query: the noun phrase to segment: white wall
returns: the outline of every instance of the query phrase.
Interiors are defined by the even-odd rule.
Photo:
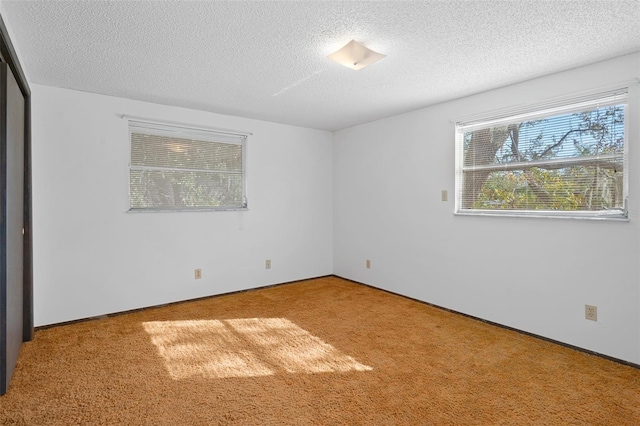
[[[640,364],[640,147],[640,97],[637,83],[630,88],[629,117],[630,222],[619,223],[578,220],[454,216],[454,121],[460,118],[633,80],[640,75],[640,53],[619,58],[336,132],[334,136],[333,162],[334,274],[485,319],[628,361]],[[598,322],[584,320],[584,304],[598,305]],[[441,202],[441,190],[449,190],[449,202]],[[371,269],[365,269],[365,259],[372,259]]]
[[[628,81],[640,76],[640,54],[635,54],[336,132],[325,132],[31,84],[33,99],[34,306],[36,326],[333,273],[348,278],[635,363],[640,363],[640,150],[634,142],[640,139],[640,96],[637,84],[630,89],[630,221],[622,223],[541,219],[454,216],[454,119]],[[251,131],[248,162],[249,212],[128,214],[128,149],[127,122],[115,116],[122,113],[175,121]],[[584,320],[584,304],[598,305],[599,322]],[[193,280],[193,268],[203,269],[203,280]],[[449,202],[440,202],[440,190],[449,190]],[[264,270],[264,259],[273,259],[272,270]],[[372,269],[365,269],[365,259],[372,259]]]
[[[324,275],[332,274],[332,208],[331,133],[327,132],[141,102],[32,84],[34,267],[34,306],[36,326],[60,322],[187,299]],[[253,132],[248,141],[248,212],[128,213],[128,122],[116,116],[124,114]],[[194,281],[194,268],[202,268],[203,279]],[[272,259],[272,269],[265,270],[265,259]]]

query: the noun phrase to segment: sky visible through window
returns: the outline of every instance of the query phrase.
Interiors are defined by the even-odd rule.
[[[610,153],[612,146],[616,152],[622,152],[624,135],[624,124],[615,122],[615,116],[607,115],[608,111],[616,110],[624,111],[624,105],[617,105],[612,107],[604,107],[587,112],[590,122],[606,122],[600,126],[605,126],[607,134],[602,141],[597,138],[598,130],[579,132],[571,135],[553,151],[552,157],[556,158],[561,157],[565,158],[586,155],[594,155],[606,153],[608,147]],[[520,131],[521,143],[526,142],[533,148],[538,146],[538,153],[548,147],[558,142],[560,138],[572,129],[586,129],[584,115],[579,114],[565,114],[538,120],[525,122]],[[496,154],[496,162],[503,162],[507,159],[514,159],[511,147],[512,140],[508,138]],[[603,121],[604,116],[609,117]]]

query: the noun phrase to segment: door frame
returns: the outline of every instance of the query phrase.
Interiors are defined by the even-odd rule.
[[[25,121],[24,138],[24,215],[23,223],[24,228],[23,245],[23,342],[33,340],[34,326],[33,299],[33,253],[32,220],[32,191],[31,128],[31,92],[25,75],[23,71],[2,16],[0,14],[0,61],[6,63],[11,70],[24,97],[25,103],[24,117]]]

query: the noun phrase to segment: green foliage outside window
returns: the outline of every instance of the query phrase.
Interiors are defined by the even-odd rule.
[[[624,135],[625,104],[615,104],[572,113],[557,115],[534,120],[506,123],[464,132],[463,139],[462,195],[461,200],[462,209],[486,210],[559,211],[599,211],[624,209]]]
[[[212,209],[232,209],[246,207],[243,177],[243,144],[238,142],[243,139],[237,137],[232,141],[227,141],[228,137],[224,135],[218,136],[222,141],[216,141],[216,136],[204,135],[202,139],[180,137],[170,134],[169,130],[165,136],[162,131],[134,128],[130,135],[131,148],[130,185],[129,195],[131,210]],[[214,140],[206,140],[209,136]]]

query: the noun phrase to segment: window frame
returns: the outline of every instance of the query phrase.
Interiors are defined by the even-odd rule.
[[[533,104],[516,109],[500,111],[455,122],[455,202],[454,215],[465,216],[527,217],[538,218],[592,219],[599,220],[629,221],[628,203],[629,187],[629,87],[622,87],[602,92],[591,93],[578,97],[564,97],[541,103]],[[622,194],[623,205],[621,209],[609,210],[541,210],[509,209],[483,209],[463,208],[464,172],[471,169],[464,166],[464,136],[466,132],[517,122],[523,122],[569,114],[609,105],[621,105],[625,106],[623,130],[624,132]],[[472,170],[519,170],[515,162],[489,165],[473,166]],[[537,164],[570,163],[580,164],[586,161],[578,157],[570,157],[536,161]],[[528,161],[529,166],[535,161]],[[603,155],[598,159],[604,159]]]
[[[128,208],[127,213],[160,213],[183,212],[208,212],[231,211],[248,211],[247,182],[247,157],[248,137],[252,135],[251,132],[195,125],[169,121],[156,120],[134,116],[122,115],[121,117],[129,122],[127,132],[129,145],[128,156]],[[217,143],[227,143],[214,141],[217,134],[223,137],[237,137],[241,139],[240,143],[242,156],[241,162],[242,204],[238,206],[224,206],[220,207],[210,206],[151,207],[132,207],[131,188],[131,171],[138,168],[132,164],[132,133],[143,133],[143,128],[149,128],[149,134],[161,136],[174,136],[178,138]],[[164,168],[160,166],[159,170],[175,171],[181,169],[168,167]],[[193,170],[203,172],[210,172],[208,171]]]

